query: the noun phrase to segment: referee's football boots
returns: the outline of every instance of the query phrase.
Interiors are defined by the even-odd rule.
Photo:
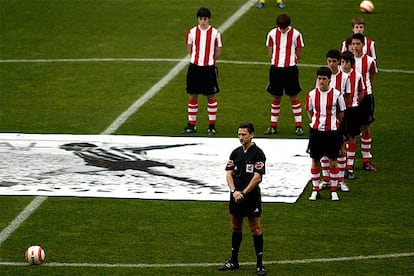
[[[230,260],[228,261],[227,261],[224,265],[219,268],[219,271],[226,271],[235,270],[239,269],[239,263],[235,262],[233,262]]]
[[[264,266],[262,265],[259,266],[258,265],[256,269],[257,273],[258,276],[262,276],[266,275],[266,271]]]

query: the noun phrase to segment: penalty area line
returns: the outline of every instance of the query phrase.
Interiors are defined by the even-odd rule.
[[[187,263],[165,264],[124,264],[120,263],[114,264],[100,263],[61,263],[54,262],[50,263],[45,263],[41,266],[58,267],[84,267],[107,268],[163,268],[186,267],[206,267],[219,266],[223,263]],[[410,252],[408,253],[400,253],[377,255],[373,255],[345,257],[323,258],[305,259],[291,260],[269,261],[263,263],[266,264],[280,264],[299,264],[322,263],[336,262],[355,261],[365,260],[372,259],[384,259],[395,258],[412,257],[414,256],[414,252]],[[28,266],[28,264],[23,262],[0,262],[0,266]],[[240,265],[255,265],[257,262],[241,262]]]

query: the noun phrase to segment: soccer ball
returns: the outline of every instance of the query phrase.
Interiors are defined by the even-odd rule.
[[[45,252],[41,246],[31,246],[27,248],[25,254],[25,260],[31,265],[38,265],[43,263],[45,258]]]
[[[364,13],[372,13],[374,10],[374,6],[372,2],[367,0],[365,0],[360,3],[360,10]]]

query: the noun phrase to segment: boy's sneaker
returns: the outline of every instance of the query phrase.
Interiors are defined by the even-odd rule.
[[[188,124],[182,131],[181,133],[184,134],[196,133],[196,127],[197,126]]]
[[[277,2],[277,6],[282,9],[286,7],[286,5],[283,1],[278,3]]]
[[[219,271],[224,271],[235,270],[239,269],[239,265],[238,263],[234,263],[230,260],[226,262],[223,266],[219,268]]]
[[[346,170],[345,173],[345,178],[350,179],[348,180],[352,180],[356,178],[356,177],[353,171],[349,170]]]
[[[370,162],[365,162],[363,165],[363,169],[368,171],[375,172],[377,171],[376,167]]]
[[[264,7],[265,4],[259,1],[256,5],[256,8],[260,8]]]
[[[349,192],[350,190],[346,183],[343,181],[341,182],[339,182],[339,184],[341,191],[345,192]]]
[[[216,133],[215,125],[214,124],[210,124],[208,130],[207,129],[208,135],[215,135]]]
[[[331,200],[334,201],[339,201],[339,197],[336,191],[332,191],[331,194]]]
[[[304,134],[303,128],[301,127],[296,127],[296,128],[295,132],[297,136],[303,136]]]
[[[262,276],[266,275],[266,271],[264,266],[262,265],[261,265],[257,267],[256,272],[257,270],[257,274],[258,276]]]
[[[275,126],[270,126],[264,133],[264,135],[269,135],[276,134],[277,132],[277,127]]]
[[[320,195],[319,191],[312,191],[311,196],[310,195],[309,200],[313,201],[317,201],[315,200],[320,199]]]

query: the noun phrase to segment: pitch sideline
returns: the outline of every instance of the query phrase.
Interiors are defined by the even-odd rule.
[[[83,267],[106,268],[166,268],[189,267],[209,267],[222,265],[222,263],[192,263],[148,264],[140,263],[142,264],[129,264],[117,263],[113,264],[103,263],[61,263],[54,262],[50,263],[45,263],[41,266],[56,267]],[[285,260],[263,262],[266,265],[300,264],[322,263],[356,261],[374,259],[384,259],[395,258],[412,257],[414,256],[414,252],[410,252],[408,253],[400,253],[377,255],[356,256],[348,257],[319,258],[309,259]],[[24,262],[0,262],[0,266],[28,266],[28,264]],[[240,265],[255,265],[257,262],[241,262]]]

